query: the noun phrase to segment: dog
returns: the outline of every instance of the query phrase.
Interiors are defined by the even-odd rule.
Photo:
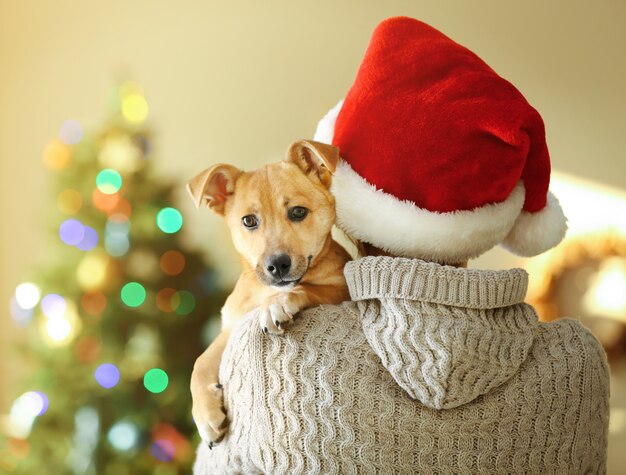
[[[288,149],[285,159],[251,172],[244,172],[231,165],[219,164],[204,171],[188,182],[187,188],[197,208],[204,205],[225,219],[231,233],[233,243],[241,258],[243,271],[221,311],[221,332],[194,364],[190,386],[193,402],[192,413],[201,437],[211,448],[226,435],[228,421],[223,404],[223,387],[219,381],[219,368],[223,352],[234,324],[257,307],[262,332],[282,335],[286,326],[300,310],[322,304],[338,304],[350,298],[342,269],[350,257],[346,250],[331,237],[331,230],[335,222],[335,201],[329,189],[339,157],[339,150],[333,146],[312,141],[302,140],[293,143]]]

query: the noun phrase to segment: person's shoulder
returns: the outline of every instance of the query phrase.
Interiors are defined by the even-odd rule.
[[[553,343],[558,341],[570,345],[574,345],[594,356],[601,356],[604,358],[604,351],[601,344],[592,332],[578,320],[571,318],[563,318],[550,322],[540,322],[538,326],[538,336],[542,339]]]
[[[540,322],[537,328],[537,333],[535,339],[535,353],[539,352],[550,359],[563,359],[568,361],[570,365],[580,365],[584,368],[591,370],[598,376],[608,379],[608,365],[605,351],[595,335],[578,320],[570,318],[563,318],[549,323]]]
[[[360,319],[357,304],[349,300],[340,304],[334,305],[325,304],[303,310],[296,315],[293,322],[286,327],[284,336],[289,336],[289,340],[295,340],[314,337],[316,335],[335,335],[353,331],[360,327]],[[261,332],[257,309],[250,312],[236,324],[233,328],[231,340],[240,341],[258,337]]]
[[[360,315],[356,302],[347,301],[340,304],[334,305],[321,305],[304,310],[297,315],[291,329],[286,331],[291,331],[302,334],[309,337],[317,334],[321,335],[328,334],[342,334],[347,332],[360,331]]]
[[[348,346],[357,350],[369,351],[355,304],[348,302],[337,305],[324,305],[307,309],[297,314],[291,324],[286,326],[282,335],[266,334],[262,332],[257,312],[251,312],[234,326],[223,355],[220,373],[220,379],[239,380],[247,378],[254,384],[264,387],[267,374],[277,375],[285,371],[283,366],[277,367],[275,360],[280,355],[279,360],[284,363],[298,361],[297,367],[302,364],[313,361],[317,364],[327,364],[330,360],[337,362]],[[248,368],[258,366],[264,367],[263,371],[248,371]]]
[[[352,301],[346,301],[342,303],[334,305],[324,304],[306,309],[299,313],[302,318],[308,318],[321,319],[345,316],[353,319],[359,316],[359,313],[357,303]]]

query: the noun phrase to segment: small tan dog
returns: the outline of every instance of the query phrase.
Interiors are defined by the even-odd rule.
[[[300,310],[321,304],[337,304],[350,298],[342,270],[350,255],[330,236],[335,221],[335,201],[329,190],[331,179],[339,158],[339,149],[329,145],[304,140],[293,143],[289,148],[285,160],[265,166],[253,172],[244,172],[230,165],[218,164],[195,177],[188,183],[187,188],[198,208],[203,204],[226,219],[235,247],[241,256],[243,271],[222,310],[222,331],[195,363],[190,384],[193,401],[192,413],[201,436],[211,447],[224,437],[228,423],[223,404],[223,389],[218,379],[221,358],[233,325],[251,310],[258,308],[261,328],[266,333],[282,334],[286,323]]]

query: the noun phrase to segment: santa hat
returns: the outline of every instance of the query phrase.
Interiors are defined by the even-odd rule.
[[[447,263],[460,262],[477,256],[498,244],[519,255],[530,256],[537,255],[558,244],[568,228],[560,204],[549,191],[550,161],[541,117],[516,88],[499,76],[476,55],[426,24],[406,17],[385,20],[375,30],[354,83],[345,98],[320,121],[314,140],[339,146],[342,158],[334,177],[332,189],[336,199],[338,225],[351,236],[396,254]]]

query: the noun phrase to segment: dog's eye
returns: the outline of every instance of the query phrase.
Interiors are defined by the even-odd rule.
[[[292,221],[301,221],[305,219],[308,214],[309,210],[307,208],[299,206],[297,206],[290,209],[289,208],[288,214],[288,218]]]
[[[254,215],[247,215],[242,218],[242,224],[248,229],[256,229],[258,226],[258,220],[256,216]]]

